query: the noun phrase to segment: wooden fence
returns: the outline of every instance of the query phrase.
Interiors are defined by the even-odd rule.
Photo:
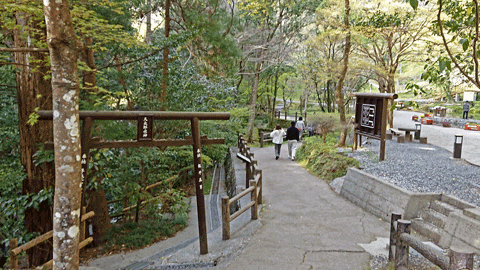
[[[159,198],[163,196],[162,195],[151,198],[147,200],[143,201],[141,199],[137,201],[137,204],[131,206],[127,206],[129,197],[137,193],[143,192],[158,186],[164,183],[170,183],[177,179],[177,177],[175,176],[169,178],[165,180],[163,180],[142,188],[138,190],[119,199],[108,201],[107,204],[111,204],[119,202],[123,202],[123,206],[122,213],[110,216],[110,218],[114,218],[126,215],[128,214],[128,212],[134,209],[135,211],[135,222],[138,222],[139,217],[139,213],[141,209],[141,206],[146,204]]]
[[[401,214],[396,213],[392,213],[391,218],[390,243],[389,252],[389,260],[394,262],[394,269],[399,270],[408,270],[409,250],[410,246],[434,264],[444,270],[473,270],[473,263],[474,253],[464,249],[461,250],[451,246],[449,256],[444,255],[442,252],[430,246],[423,243],[418,239],[410,234],[411,228],[411,221],[401,219]]]
[[[250,149],[247,144],[242,135],[238,135],[238,143],[239,153],[236,155],[246,163],[246,189],[232,198],[231,199],[227,196],[222,197],[222,237],[224,241],[230,239],[230,222],[249,209],[251,209],[251,219],[254,220],[258,219],[258,206],[262,201],[262,171],[258,167],[257,162],[254,158],[254,154],[250,152]],[[230,204],[234,203],[249,193],[251,196],[251,201],[246,205],[231,215],[230,212]]]
[[[294,121],[297,122],[298,118],[303,116],[299,112],[295,112],[295,115],[288,115],[288,111],[285,111],[283,116],[284,120],[287,120],[287,117],[291,117],[294,118]],[[281,111],[275,111],[274,115],[276,119],[277,118],[280,119],[282,118],[281,113]],[[305,122],[307,117],[307,112],[304,112],[303,119]]]
[[[18,243],[17,238],[10,239],[10,269],[18,269],[18,257],[22,252],[26,251],[39,244],[53,237],[53,230],[52,230],[22,245],[17,247]],[[81,249],[92,242],[94,238],[90,237],[85,239],[86,220],[91,218],[95,215],[93,211],[91,211],[85,214],[86,211],[86,207],[82,207],[82,216],[80,226],[80,238],[79,249]],[[49,269],[53,267],[53,259],[39,267],[41,269]]]

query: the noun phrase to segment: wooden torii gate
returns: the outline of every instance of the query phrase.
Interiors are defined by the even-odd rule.
[[[82,202],[85,190],[85,181],[87,174],[90,148],[116,148],[139,147],[160,147],[189,145],[193,145],[195,178],[200,249],[200,254],[208,254],[208,249],[204,194],[204,180],[202,176],[201,146],[212,144],[223,144],[225,139],[210,139],[206,137],[200,137],[199,120],[227,120],[231,117],[229,113],[207,112],[176,112],[154,111],[80,111],[79,116],[83,123],[81,129],[81,153],[82,175]],[[91,136],[93,123],[96,120],[137,120],[137,141],[94,141]],[[191,124],[192,137],[188,137],[184,139],[171,139],[153,140],[153,126],[154,120],[189,120]],[[39,120],[53,120],[53,111],[38,111]],[[50,143],[45,146],[53,149],[53,143]]]

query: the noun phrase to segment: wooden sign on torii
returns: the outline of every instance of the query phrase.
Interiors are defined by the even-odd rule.
[[[89,156],[90,149],[95,148],[116,148],[139,147],[160,147],[189,145],[193,146],[196,193],[200,249],[200,254],[208,254],[208,249],[204,193],[204,180],[202,174],[201,145],[222,144],[226,141],[222,138],[210,139],[205,136],[200,136],[199,120],[227,120],[231,117],[229,113],[207,112],[176,112],[154,111],[80,111],[79,116],[83,122],[81,132],[81,148],[82,180],[83,189],[82,192],[82,199],[85,190]],[[94,120],[137,120],[137,140],[119,141],[93,141],[91,135]],[[192,137],[188,137],[184,139],[169,139],[153,140],[153,124],[154,120],[190,120],[191,124]],[[53,111],[38,111],[39,120],[53,120]],[[45,146],[53,149],[53,143],[49,143]]]

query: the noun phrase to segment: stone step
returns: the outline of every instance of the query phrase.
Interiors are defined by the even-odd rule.
[[[421,211],[420,216],[424,221],[433,225],[439,228],[444,229],[446,222],[446,221],[448,217],[432,209],[425,209]]]
[[[480,221],[480,209],[478,208],[467,208],[469,209],[465,209],[463,212],[464,215],[474,219],[478,221]]]
[[[471,208],[476,208],[476,205],[464,201],[452,196],[443,194],[441,197],[441,201],[442,201],[455,207],[462,210],[464,209]]]
[[[457,211],[461,212],[462,211],[458,208],[445,202],[441,201],[434,201],[430,203],[430,209],[431,209],[444,215],[447,216],[452,212]]]
[[[429,239],[436,244],[438,244],[441,238],[440,229],[433,225],[424,221],[422,218],[416,218],[412,220],[412,229],[421,235]]]

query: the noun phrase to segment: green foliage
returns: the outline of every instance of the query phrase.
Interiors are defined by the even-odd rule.
[[[44,189],[37,194],[21,195],[20,196],[21,190],[10,190],[13,192],[9,194],[3,193],[0,199],[0,218],[0,250],[7,247],[11,238],[17,238],[19,245],[23,244],[38,236],[38,233],[28,233],[24,223],[25,222],[24,209],[31,207],[37,209],[40,204],[46,201],[51,205],[53,202],[53,189],[48,190]]]
[[[406,22],[412,19],[410,13],[403,14],[403,15],[398,12],[394,12],[393,14],[387,14],[381,11],[376,11],[372,16],[364,18],[361,20],[356,22],[355,25],[364,27],[368,26],[372,26],[376,28],[391,27],[398,27],[402,26]]]
[[[53,162],[55,158],[54,155],[54,151],[52,150],[46,150],[44,145],[39,143],[37,152],[34,155],[33,153],[33,158],[35,166],[38,166],[46,162]]]
[[[183,229],[187,224],[188,217],[180,216],[173,219],[166,218],[144,221],[146,222],[136,223],[130,222],[114,226],[108,232],[104,239],[106,243],[107,249],[113,246],[131,248],[141,248],[149,245],[160,239],[173,235],[178,231]]]
[[[190,208],[189,201],[185,196],[185,194],[181,191],[173,189],[169,189],[165,194],[168,199],[163,201],[163,206],[164,212],[173,213],[175,217],[180,219],[183,220],[188,220],[188,216],[189,208]]]
[[[337,136],[333,134],[329,134],[325,141],[317,136],[305,138],[304,142],[297,152],[296,156],[299,162],[304,166],[312,173],[328,182],[338,177],[345,175],[348,168],[359,165],[356,159],[347,157],[341,154],[337,153],[335,146],[338,142]]]

